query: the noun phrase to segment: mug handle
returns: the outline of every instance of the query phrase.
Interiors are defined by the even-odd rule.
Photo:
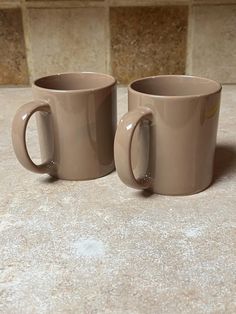
[[[151,178],[146,174],[142,179],[136,179],[133,172],[131,160],[131,148],[134,132],[138,124],[142,120],[147,120],[152,121],[153,113],[151,109],[147,107],[139,107],[125,114],[121,119],[116,132],[114,146],[114,156],[116,168],[118,174],[120,178],[126,185],[136,189],[147,189],[151,187]]]
[[[17,158],[22,165],[27,169],[34,172],[39,173],[49,173],[52,168],[53,168],[54,164],[53,160],[37,165],[33,162],[29,155],[26,143],[26,129],[30,118],[35,112],[39,111],[49,113],[51,113],[49,105],[45,102],[41,101],[32,101],[20,107],[17,111],[13,120],[12,125],[12,141],[14,150]]]

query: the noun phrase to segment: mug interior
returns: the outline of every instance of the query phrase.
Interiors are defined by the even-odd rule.
[[[209,79],[191,76],[177,75],[167,75],[164,76],[149,77],[137,80],[130,84],[131,89],[141,93],[159,96],[200,96],[215,93],[221,89],[221,85],[217,82]]]
[[[48,76],[41,78],[37,79],[34,83],[35,86],[46,89],[63,91],[76,90],[91,90],[104,88],[114,84],[116,80],[111,76],[104,74],[88,72],[82,72],[80,73],[65,73]]]

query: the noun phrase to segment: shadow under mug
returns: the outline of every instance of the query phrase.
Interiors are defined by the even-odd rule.
[[[123,116],[118,126],[115,138],[114,148],[116,169],[120,178],[126,185],[138,189],[149,189],[153,192],[166,195],[186,195],[200,192],[210,185],[213,175],[213,168],[220,102],[221,87],[219,83],[209,79],[191,76],[179,75],[163,75],[154,77],[149,77],[137,80],[131,83],[128,88],[128,98],[129,112]]]
[[[44,77],[35,81],[33,85],[33,92],[35,100],[19,108],[13,120],[12,129],[12,141],[16,156],[22,165],[27,169],[37,173],[47,173],[52,176],[57,178],[71,180],[78,180],[91,179],[106,175],[114,169],[113,145],[116,126],[116,80],[111,76],[104,74],[88,72],[82,72],[80,73],[65,73]],[[36,113],[37,126],[38,130],[42,163],[41,165],[36,165],[31,159],[28,153],[25,136],[28,122],[33,113]]]

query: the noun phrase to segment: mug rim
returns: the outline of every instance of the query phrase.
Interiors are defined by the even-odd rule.
[[[181,99],[183,98],[204,97],[212,95],[219,93],[222,89],[222,85],[218,82],[214,80],[204,77],[197,76],[193,75],[180,75],[176,74],[178,75],[157,75],[140,78],[133,81],[128,85],[128,91],[131,92],[152,97],[159,98],[172,99],[176,98]],[[174,77],[198,79],[204,80],[213,83],[217,85],[217,87],[215,91],[207,93],[196,94],[184,95],[157,95],[149,93],[145,93],[134,89],[132,86],[134,83],[144,81],[149,79],[162,78],[166,78],[169,77]]]
[[[85,71],[81,71],[83,72],[61,72],[48,75],[40,77],[34,80],[33,84],[31,85],[35,88],[41,90],[46,90],[51,92],[62,93],[74,93],[91,92],[100,90],[114,86],[117,82],[117,80],[111,75],[99,72]],[[60,76],[65,75],[73,75],[75,74],[80,74],[97,75],[102,77],[106,77],[112,80],[111,83],[108,84],[101,87],[94,88],[80,89],[67,89],[69,90],[63,89],[55,89],[43,87],[37,84],[38,81],[52,77]]]

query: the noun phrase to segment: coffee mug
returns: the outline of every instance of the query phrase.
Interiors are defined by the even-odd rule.
[[[91,179],[106,175],[114,169],[114,161],[113,148],[114,136],[116,128],[116,80],[111,76],[104,74],[85,72],[80,73],[65,73],[54,75],[44,77],[36,80],[33,85],[33,92],[35,100],[19,108],[14,118],[12,126],[12,141],[16,156],[22,165],[27,169],[37,173],[47,173],[52,176],[57,178],[71,180],[80,180]],[[36,116],[39,138],[42,164],[36,165],[30,157],[27,149],[25,136],[28,121],[34,112]]]
[[[162,76],[149,77],[137,80],[131,83],[128,88],[128,100],[129,112],[122,117],[117,129],[114,147],[116,169],[121,180],[128,186],[139,189],[149,189],[155,193],[167,195],[185,195],[192,194],[202,191],[210,185],[213,175],[213,167],[221,93],[221,84],[212,80],[193,76],[177,75],[160,75]]]

